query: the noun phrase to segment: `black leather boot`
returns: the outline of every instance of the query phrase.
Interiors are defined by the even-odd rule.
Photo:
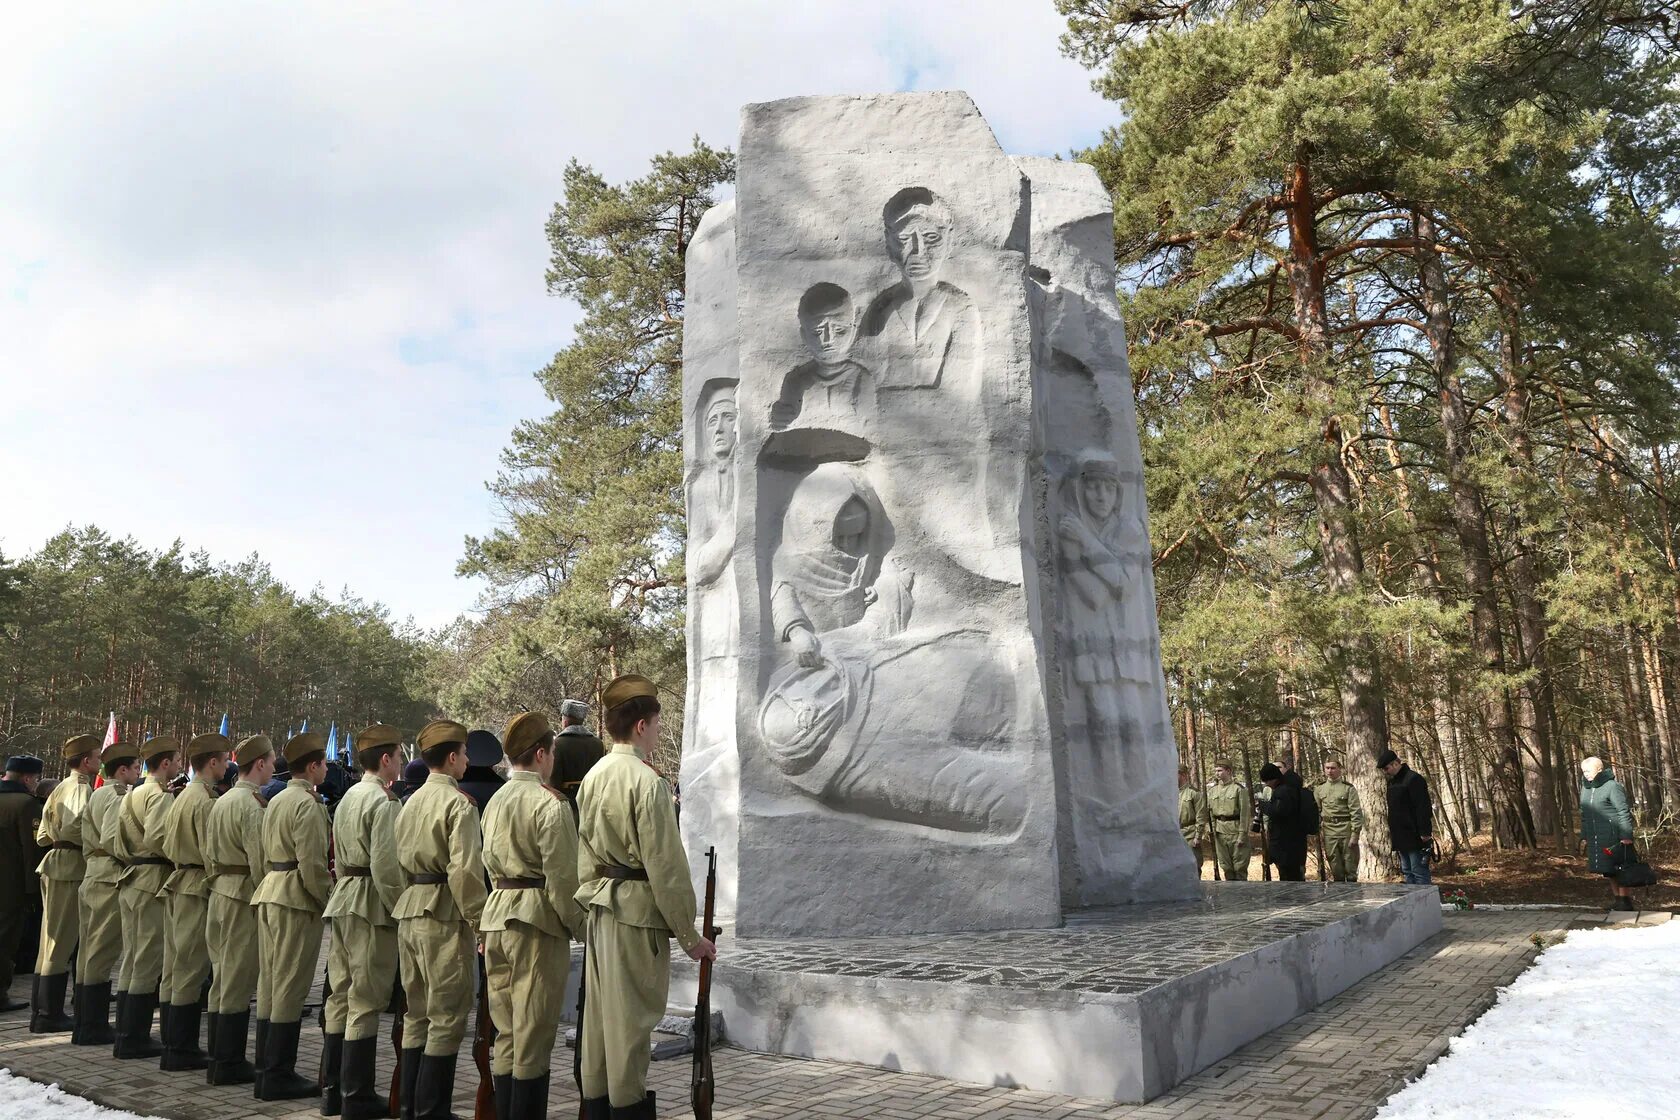
[[[256,1097],[262,1100],[291,1100],[312,1097],[320,1092],[319,1082],[299,1076],[295,1070],[301,1020],[286,1023],[269,1022],[267,1036],[267,1071],[259,1074]]]
[[[272,1069],[272,1058],[269,1046],[269,1036],[271,1032],[271,1024],[269,1020],[259,1018],[256,1023],[254,1046],[253,1051],[254,1064],[253,1095],[262,1100],[267,1073]]]
[[[511,1074],[492,1074],[494,1114],[497,1120],[509,1120],[513,1103],[513,1078]]]
[[[202,1004],[173,1005],[169,1017],[169,1032],[165,1038],[165,1050],[159,1067],[166,1071],[177,1071],[207,1069],[208,1057],[200,1045],[200,1026],[202,1015]]]
[[[318,1077],[321,1088],[320,1115],[331,1117],[339,1116],[342,1111],[342,1100],[339,1081],[343,1055],[344,1035],[328,1033],[323,1036],[321,1063]]]
[[[585,1098],[581,1101],[580,1120],[611,1120],[613,1113],[610,1103],[610,1099],[606,1096],[594,1098]]]
[[[510,1108],[507,1114],[509,1120],[545,1120],[548,1114],[547,1107],[551,1076],[545,1074],[539,1078],[529,1079],[512,1079]],[[501,1092],[498,1088],[498,1101]]]
[[[442,1056],[422,1055],[415,1085],[414,1120],[462,1120],[451,1111],[457,1062],[456,1053]]]
[[[156,991],[149,993],[129,992],[120,1015],[113,1056],[120,1059],[147,1059],[159,1057],[163,1049],[153,1038],[151,1032],[153,1016],[158,1000]]]
[[[71,1030],[74,1025],[73,1020],[64,1013],[65,994],[69,979],[69,972],[45,976],[36,976],[32,992],[30,1033],[52,1033]]]
[[[214,1016],[215,1024],[212,1034],[211,1060],[208,1067],[206,1081],[211,1085],[253,1084],[256,1076],[255,1068],[245,1057],[250,1015],[249,1010],[237,1013]]]
[[[415,1120],[415,1095],[419,1069],[425,1052],[421,1046],[413,1049],[402,1049],[400,1056],[400,1070],[399,1083],[400,1095],[399,1120]]]
[[[116,1053],[116,1044],[120,1039],[126,1023],[126,1009],[128,998],[128,992],[118,990],[114,997],[115,1013],[113,1035],[113,1057]]]
[[[106,981],[100,983],[87,985],[85,989],[87,996],[87,1011],[86,1020],[81,1027],[82,1037],[78,1045],[112,1045],[115,1040],[115,1033],[111,1026],[112,982]]]
[[[641,1102],[627,1107],[620,1107],[614,1106],[611,1110],[612,1120],[655,1120],[656,1116],[655,1101],[655,1094],[649,1091]]]
[[[388,1101],[380,1092],[376,1074],[376,1062],[379,1037],[344,1041],[340,1070],[339,1085],[342,1103],[342,1120],[389,1120]]]

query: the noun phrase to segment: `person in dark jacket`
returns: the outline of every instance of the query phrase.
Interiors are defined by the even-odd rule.
[[[406,803],[410,796],[426,782],[430,772],[424,760],[416,758],[407,763],[402,772],[402,777],[397,783],[393,783],[392,789],[402,802]]]
[[[1632,853],[1634,823],[1625,790],[1601,759],[1590,756],[1581,762],[1582,781],[1579,799],[1582,841],[1585,845],[1590,870],[1610,878],[1614,896],[1613,909],[1631,911],[1637,908],[1633,901],[1633,889],[1615,883],[1614,875],[1624,858]]]
[[[1289,781],[1283,770],[1274,763],[1268,762],[1260,769],[1259,778],[1270,790],[1270,796],[1256,800],[1258,810],[1265,820],[1269,841],[1269,851],[1280,881],[1304,881],[1308,847],[1308,839],[1299,786]]]
[[[12,999],[9,989],[14,976],[14,961],[33,898],[38,900],[39,889],[36,870],[42,854],[34,836],[43,812],[42,803],[34,794],[44,768],[41,759],[26,755],[8,758],[0,787],[0,1011],[14,1011],[30,1006],[27,1002]]]
[[[1386,793],[1391,846],[1399,857],[1403,882],[1413,884],[1431,884],[1428,855],[1432,842],[1432,803],[1426,779],[1411,769],[1391,750],[1386,750],[1378,756],[1378,764],[1388,778]]]
[[[551,783],[571,802],[576,815],[576,794],[585,775],[605,754],[605,748],[601,740],[584,726],[589,714],[588,705],[581,701],[569,699],[561,704],[561,727],[554,746],[554,765]]]
[[[487,730],[474,730],[469,733],[466,744],[467,768],[459,783],[460,790],[472,797],[481,817],[492,796],[505,784],[506,779],[494,769],[505,757],[501,743],[494,733]]]

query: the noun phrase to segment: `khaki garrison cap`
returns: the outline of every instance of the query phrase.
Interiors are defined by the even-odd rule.
[[[139,749],[140,755],[149,767],[160,756],[176,754],[180,752],[181,746],[178,740],[170,736],[159,736],[151,739],[142,744]]]
[[[228,738],[218,733],[206,733],[195,737],[188,743],[187,754],[189,759],[195,760],[206,755],[228,753],[232,750],[232,743]]]
[[[242,771],[257,761],[274,752],[274,746],[269,736],[257,734],[248,737],[240,742],[235,752],[235,761]]]
[[[300,768],[314,762],[316,754],[325,757],[326,743],[324,738],[319,732],[305,732],[291,738],[286,744],[284,753],[290,772],[296,777]]]
[[[101,740],[94,735],[80,735],[68,739],[61,748],[61,758],[65,761],[74,761],[92,753],[98,753],[101,749]]]
[[[620,676],[609,682],[603,693],[603,706],[609,711],[633,699],[644,697],[657,698],[657,689],[653,682],[644,676],[637,674],[628,674]]]
[[[540,712],[525,712],[514,716],[506,725],[503,737],[503,749],[508,759],[516,759],[529,750],[546,736],[552,734],[552,728],[546,715]]]
[[[449,744],[465,744],[468,737],[468,729],[458,722],[447,720],[435,720],[422,729],[417,739],[417,750],[426,751],[434,747]]]
[[[100,755],[102,764],[127,762],[139,758],[139,749],[130,743],[117,742],[105,747]]]
[[[389,749],[400,747],[403,740],[402,732],[397,728],[382,724],[374,724],[355,734],[356,758],[361,765],[371,765],[377,762],[379,754]]]

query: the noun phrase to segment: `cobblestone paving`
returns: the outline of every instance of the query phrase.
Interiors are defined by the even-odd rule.
[[[1583,910],[1448,913],[1445,932],[1342,995],[1229,1056],[1147,1105],[1121,1105],[1016,1089],[970,1086],[923,1075],[720,1049],[715,1055],[719,1120],[869,1120],[968,1120],[972,1118],[1154,1120],[1357,1120],[1371,1115],[1384,1099],[1445,1049],[1447,1042],[1491,1003],[1497,988],[1512,981],[1533,960],[1535,933],[1550,939],[1595,917]],[[66,1035],[28,1035],[26,1011],[0,1015],[0,1067],[122,1109],[178,1120],[230,1120],[317,1117],[317,1101],[256,1103],[247,1089],[209,1088],[199,1073],[165,1074],[153,1062],[115,1062],[104,1048],[69,1047]],[[687,1117],[689,1064],[680,1060],[652,1065],[661,1116]],[[556,1048],[550,1107],[552,1116],[574,1116],[578,1105],[570,1074],[570,1049]],[[469,1118],[478,1076],[464,1053],[457,1079],[456,1111]],[[298,1070],[311,1070],[318,1062],[320,1033],[306,1029]],[[389,1046],[380,1058],[381,1084],[390,1076]],[[1667,915],[1613,915],[1649,924]],[[13,991],[28,992],[28,979],[20,976]]]

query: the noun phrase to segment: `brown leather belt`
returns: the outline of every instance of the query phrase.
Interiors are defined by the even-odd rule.
[[[138,857],[128,862],[127,866],[160,866],[173,867],[172,861],[163,857]]]
[[[501,878],[494,881],[494,888],[500,890],[517,890],[542,889],[546,887],[546,877]]]
[[[72,850],[81,851],[81,845],[72,842],[60,841],[56,841],[51,844],[51,850]]]
[[[448,883],[448,875],[444,873],[418,873],[407,876],[411,885],[442,885]]]
[[[176,864],[176,870],[204,870],[204,866],[197,864]]]
[[[1239,815],[1218,815],[1216,813],[1212,819],[1226,821],[1233,821],[1239,819]]]
[[[298,860],[290,860],[288,861],[271,861],[269,864],[269,870],[276,872],[282,872],[296,870],[300,867]]]
[[[341,865],[337,868],[337,872],[340,877],[371,877],[372,871],[370,867],[355,866],[349,865]]]
[[[648,881],[647,871],[642,868],[631,868],[626,866],[614,864],[598,864],[595,869],[598,877],[617,880]]]
[[[220,865],[216,873],[219,875],[230,875],[249,876],[250,870],[248,866],[242,865]]]

